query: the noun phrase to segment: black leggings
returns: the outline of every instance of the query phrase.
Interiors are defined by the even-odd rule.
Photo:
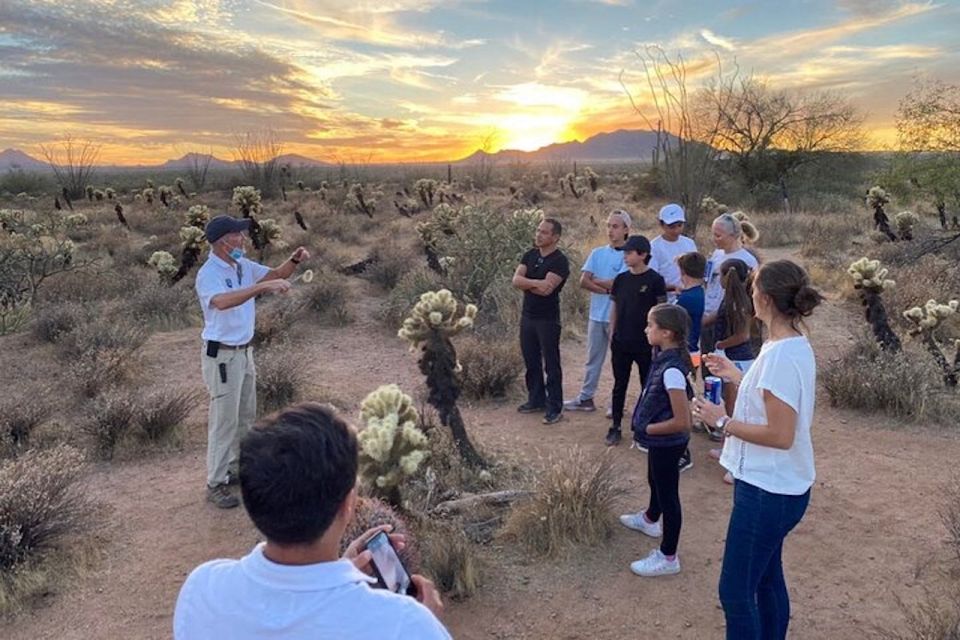
[[[663,515],[663,536],[660,550],[664,555],[671,556],[676,553],[682,524],[682,513],[679,495],[679,461],[687,447],[686,443],[673,446],[662,447],[650,446],[648,450],[648,482],[650,486],[650,500],[646,515],[649,521],[655,522]]]
[[[614,384],[612,398],[612,416],[613,426],[618,429],[621,427],[626,395],[632,371],[633,365],[636,364],[639,371],[640,385],[642,390],[649,372],[652,356],[650,347],[633,350],[626,349],[615,340],[611,344],[611,363],[614,379]]]

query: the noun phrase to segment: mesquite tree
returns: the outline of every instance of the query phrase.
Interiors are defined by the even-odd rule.
[[[484,466],[485,462],[469,439],[463,419],[456,403],[461,393],[459,375],[460,367],[451,338],[465,329],[472,328],[478,307],[471,304],[464,306],[460,305],[449,290],[444,289],[437,292],[427,292],[422,295],[399,331],[398,336],[410,342],[411,346],[422,350],[418,365],[424,375],[429,390],[428,401],[437,411],[441,424],[450,429],[461,457],[467,463],[476,466]]]

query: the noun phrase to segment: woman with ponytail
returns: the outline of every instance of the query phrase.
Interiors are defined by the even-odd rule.
[[[677,549],[682,521],[679,487],[680,461],[687,448],[692,420],[689,401],[693,394],[687,379],[692,367],[688,346],[689,316],[683,308],[677,305],[659,304],[649,310],[645,332],[649,343],[655,351],[643,392],[634,411],[632,422],[635,442],[648,451],[648,481],[650,489],[648,508],[638,513],[621,515],[619,520],[627,527],[655,538],[663,537],[660,546],[643,559],[631,563],[631,570],[638,575],[648,577],[674,574],[680,571]]]
[[[815,472],[811,432],[815,404],[816,366],[813,351],[801,323],[823,299],[811,286],[804,269],[786,259],[762,265],[754,277],[752,297],[757,318],[765,324],[767,337],[757,358],[745,374],[728,359],[718,355],[704,356],[709,368],[737,390],[732,418],[723,406],[696,400],[693,415],[723,431],[726,436],[720,462],[734,477],[733,507],[728,527],[719,590],[726,619],[727,639],[760,638],[785,639],[790,615],[789,599],[781,559],[784,538],[801,520],[809,503]]]

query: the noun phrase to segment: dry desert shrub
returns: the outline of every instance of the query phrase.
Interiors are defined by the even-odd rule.
[[[469,396],[476,399],[505,397],[515,384],[523,363],[518,347],[513,341],[495,340],[484,340],[474,337],[469,337],[460,341],[458,348],[458,358],[462,367],[461,378],[462,389]]]
[[[504,534],[516,539],[531,552],[539,556],[551,557],[560,555],[576,545],[591,545],[607,540],[613,529],[611,510],[614,501],[624,490],[616,483],[617,475],[612,456],[602,455],[590,460],[577,448],[570,453],[549,461],[548,467],[541,476],[533,496],[529,501],[516,505],[507,522]]]
[[[947,392],[939,378],[939,373],[933,362],[925,354],[909,352],[891,353],[882,350],[872,336],[865,333],[837,360],[831,362],[821,370],[821,378],[833,406],[873,412],[880,411],[890,416],[915,420],[931,420],[948,424],[955,420],[960,408],[956,395]]]
[[[288,338],[291,330],[298,320],[302,318],[303,304],[298,298],[290,296],[276,297],[260,305],[257,310],[254,335],[251,343],[256,347],[265,347]]]
[[[199,315],[199,307],[193,287],[176,284],[169,286],[159,282],[152,282],[140,288],[126,301],[124,310],[139,322],[152,328],[168,331],[192,326]]]
[[[418,530],[419,543],[422,556],[422,569],[435,583],[439,589],[458,600],[466,598],[474,594],[481,585],[481,572],[475,548],[467,538],[462,528],[455,523],[448,523],[437,520],[425,520]]]
[[[47,395],[34,393],[14,398],[7,398],[0,405],[0,455],[10,454],[15,455],[24,450],[30,445],[31,435],[35,429],[49,419],[53,412],[53,407]]]
[[[258,413],[262,415],[282,409],[300,398],[305,382],[305,375],[297,363],[299,359],[290,346],[285,343],[274,343],[268,348],[260,350],[256,356],[257,380],[256,385]]]
[[[144,396],[138,403],[135,413],[135,420],[140,432],[145,440],[152,443],[165,443],[178,441],[178,431],[189,415],[191,411],[199,402],[200,394],[196,392],[186,392],[181,389],[167,388],[162,388],[153,391]]]
[[[52,551],[64,548],[69,540],[88,531],[94,523],[94,506],[77,485],[83,471],[83,456],[76,450],[63,444],[51,449],[27,452],[15,459],[0,463],[0,615],[18,611],[26,598],[44,592],[64,567],[44,562]]]
[[[865,231],[865,224],[859,215],[847,213],[826,213],[812,216],[808,225],[804,228],[801,249],[801,256],[810,257],[829,258],[843,254],[850,248],[852,239]]]
[[[308,317],[313,318],[321,324],[339,326],[351,322],[353,317],[348,302],[350,297],[348,279],[340,274],[327,271],[318,271],[311,282],[303,285],[302,303]]]
[[[387,291],[394,289],[402,277],[413,269],[418,261],[418,254],[408,246],[395,241],[388,241],[376,246],[371,255],[374,261],[364,272],[365,277]]]
[[[907,605],[898,598],[898,605],[904,616],[904,620],[898,629],[880,629],[875,636],[883,640],[960,640],[960,594],[956,585],[952,585],[951,592],[942,597],[926,588],[922,600],[913,605]]]
[[[80,428],[91,440],[97,456],[106,460],[112,459],[120,442],[129,436],[136,420],[138,407],[135,392],[125,392],[113,390],[105,392],[97,397],[91,404],[86,417],[80,423]]]
[[[80,326],[68,335],[68,339],[64,341],[64,357],[71,362],[70,373],[75,379],[79,391],[88,398],[95,397],[105,390],[115,386],[129,377],[138,349],[145,343],[147,336],[143,329],[128,319],[120,318],[111,319],[99,318],[90,321]]]
[[[801,243],[804,239],[811,222],[811,218],[798,212],[793,212],[789,214],[781,212],[772,212],[763,214],[757,214],[751,213],[751,220],[761,232],[757,245],[762,248],[784,247]]]
[[[41,306],[35,310],[32,327],[34,336],[40,341],[50,343],[56,343],[62,340],[65,336],[90,319],[91,313],[89,308],[80,303],[72,302],[65,302]]]
[[[437,290],[442,288],[442,280],[439,275],[425,267],[416,267],[400,278],[393,289],[382,303],[379,312],[380,317],[391,330],[400,325],[408,313],[423,293]]]

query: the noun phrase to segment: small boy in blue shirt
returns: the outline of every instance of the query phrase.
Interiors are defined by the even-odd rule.
[[[695,379],[696,372],[700,365],[699,343],[701,328],[701,324],[705,306],[705,297],[704,280],[706,268],[706,258],[698,252],[689,252],[678,256],[677,261],[681,277],[681,286],[679,294],[676,299],[675,304],[685,309],[690,318],[690,330],[688,334],[688,344],[693,368],[690,375]],[[679,461],[680,471],[684,471],[692,467],[692,458],[688,447]]]

